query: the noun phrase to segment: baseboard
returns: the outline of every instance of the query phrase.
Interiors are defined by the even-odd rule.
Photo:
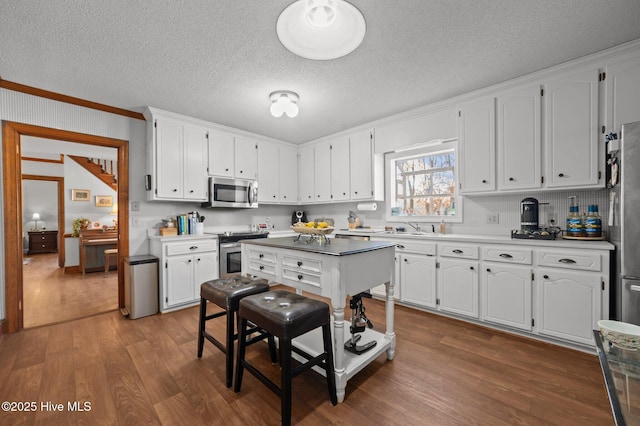
[[[65,274],[70,273],[80,273],[80,266],[78,265],[74,266],[65,266],[64,268],[64,272]]]

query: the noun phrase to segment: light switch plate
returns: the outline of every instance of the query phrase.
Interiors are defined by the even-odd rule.
[[[487,224],[499,224],[499,214],[497,213],[488,213],[487,216]]]

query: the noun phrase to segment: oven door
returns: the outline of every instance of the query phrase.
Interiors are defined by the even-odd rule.
[[[256,180],[242,179],[234,179],[215,177],[209,177],[209,202],[202,205],[206,207],[221,207],[244,208],[258,208],[258,186]]]
[[[235,274],[241,273],[241,244],[238,242],[231,242],[227,243],[221,243],[219,252],[220,256],[220,278],[226,278]]]

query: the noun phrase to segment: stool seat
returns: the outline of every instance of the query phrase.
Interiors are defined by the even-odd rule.
[[[246,296],[268,291],[269,289],[268,281],[264,279],[256,279],[236,275],[229,278],[221,279],[217,279],[205,282],[201,286],[201,297],[225,309],[238,311],[239,300]]]
[[[292,378],[315,366],[324,368],[331,403],[336,406],[337,400],[331,329],[331,318],[328,304],[321,301],[283,290],[275,290],[249,296],[240,300],[238,314],[239,324],[238,351],[236,365],[234,392],[240,393],[244,369],[251,373],[281,398],[281,425],[290,425],[292,409]],[[260,371],[245,358],[246,347],[263,339],[264,337],[247,339],[250,333],[249,322],[268,333],[268,338],[274,336],[279,338],[280,382],[279,386]],[[292,344],[292,339],[317,328],[322,328],[323,351],[318,355],[312,355]],[[293,367],[292,352],[307,360],[303,364]]]
[[[197,357],[202,358],[205,338],[226,355],[226,387],[231,388],[233,373],[234,343],[238,337],[236,330],[236,316],[239,306],[239,302],[243,297],[269,291],[268,281],[264,279],[256,279],[239,275],[235,275],[227,278],[210,280],[201,284],[201,295]],[[213,335],[206,331],[205,325],[207,321],[226,315],[226,330],[224,343],[216,339]],[[271,337],[269,341],[269,346],[272,362],[276,363],[275,340]],[[207,315],[207,305],[209,301],[224,310]],[[260,336],[267,334],[255,328],[251,331],[257,331]]]
[[[240,316],[256,324],[269,333],[281,338],[292,339],[327,323],[329,314],[329,306],[324,302],[284,290],[274,290],[245,299],[240,308]]]

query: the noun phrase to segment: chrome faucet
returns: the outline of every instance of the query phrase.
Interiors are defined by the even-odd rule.
[[[409,222],[404,222],[409,225],[417,232],[421,232],[421,228],[418,222],[415,222],[415,226],[413,223]]]

